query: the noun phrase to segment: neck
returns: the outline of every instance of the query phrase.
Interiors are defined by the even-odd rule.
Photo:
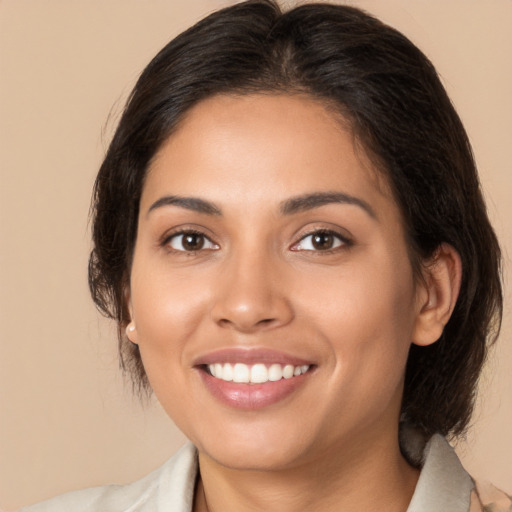
[[[419,474],[418,470],[411,467],[400,454],[397,431],[393,437],[383,436],[372,441],[361,437],[347,448],[332,449],[327,453],[320,453],[286,469],[266,471],[241,470],[226,468],[204,454],[199,454],[200,478],[197,485],[194,512],[293,512],[310,509],[326,512],[364,510],[368,512],[406,511],[414,490]]]

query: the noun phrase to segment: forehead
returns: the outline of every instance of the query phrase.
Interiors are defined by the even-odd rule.
[[[390,198],[386,177],[373,165],[352,131],[350,123],[329,105],[306,95],[272,94],[259,93],[246,95],[218,95],[202,101],[188,111],[174,132],[163,145],[153,159],[149,169],[143,196],[154,195],[167,188],[166,192],[189,194],[205,193],[212,199],[228,199],[231,190],[244,199],[254,198],[259,190],[261,203],[276,195],[305,193],[317,188],[325,190],[339,188],[355,193],[375,194]]]

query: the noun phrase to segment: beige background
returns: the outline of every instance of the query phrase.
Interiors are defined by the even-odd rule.
[[[88,296],[86,272],[89,243],[87,217],[91,185],[126,95],[143,66],[172,36],[225,2],[212,0],[0,0],[0,405],[0,507],[10,509],[75,488],[133,480],[162,463],[184,440],[156,403],[141,408],[117,370],[114,328],[96,313]],[[511,170],[512,94],[512,0],[364,0],[351,2],[369,10],[410,36],[434,61],[465,123],[474,146],[491,215],[504,247],[507,292],[505,322],[499,346],[483,379],[479,407],[469,439],[458,447],[468,468],[512,493],[512,333],[510,259],[512,244],[512,175]]]

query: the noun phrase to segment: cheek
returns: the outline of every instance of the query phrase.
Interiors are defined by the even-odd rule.
[[[138,273],[138,266],[134,264],[131,283],[133,312],[137,330],[139,346],[148,375],[152,372],[153,366],[179,364],[187,341],[205,320],[207,316],[207,305],[210,300],[209,291],[204,278],[199,275],[194,279],[190,279],[190,275],[178,272],[168,272],[155,268],[152,272]]]
[[[346,267],[341,267],[335,271],[316,275],[314,280],[306,274],[295,288],[296,296],[300,295],[304,310],[313,312],[312,317],[320,320],[326,325],[336,326],[340,321],[359,329],[409,330],[411,326],[411,321],[415,315],[414,307],[414,284],[408,261],[398,264],[388,256],[383,255],[377,258],[367,258]]]
[[[313,286],[307,284],[308,279],[304,279],[296,288],[297,305],[300,301],[300,313],[321,332],[325,343],[330,345],[333,358],[345,374],[355,375],[364,369],[367,375],[374,375],[390,371],[402,373],[409,349],[415,320],[414,284],[407,256],[399,257],[395,254],[382,253],[363,259],[353,261],[357,262],[345,268],[340,267],[334,275],[317,276]]]
[[[143,365],[155,395],[171,418],[175,420],[176,424],[186,432],[191,430],[184,421],[188,418],[190,405],[188,395],[184,390],[190,390],[190,380],[191,376],[190,359],[187,355],[190,351],[190,340],[197,338],[196,334],[206,316],[206,304],[208,300],[204,284],[189,279],[185,280],[178,272],[168,277],[165,272],[156,272],[152,275],[137,275],[136,266],[132,275],[132,297],[134,316],[137,328],[138,342]]]

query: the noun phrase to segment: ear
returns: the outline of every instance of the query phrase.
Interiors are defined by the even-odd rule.
[[[138,344],[138,337],[133,311],[133,307],[131,301],[130,291],[127,286],[124,293],[124,298],[126,306],[127,306],[130,317],[130,321],[126,327],[125,330],[126,335],[130,342],[135,343],[133,344]]]
[[[418,284],[417,298],[419,310],[414,327],[412,343],[421,346],[426,346],[434,343],[441,337],[444,327],[448,322],[455,306],[459,293],[462,274],[462,268],[460,256],[456,250],[449,244],[443,243],[438,247],[431,260],[424,265],[423,276],[423,281]]]
[[[126,327],[125,331],[126,335],[130,342],[135,343],[133,344],[138,344],[138,338],[137,331],[135,323],[132,320]]]

